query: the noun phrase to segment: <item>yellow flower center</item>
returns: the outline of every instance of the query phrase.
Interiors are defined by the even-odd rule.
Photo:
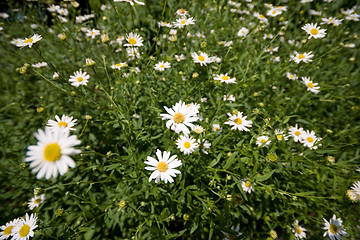
[[[331,224],[329,228],[330,232],[334,234],[338,233],[339,229],[337,228],[339,227],[334,224]]]
[[[166,23],[168,22],[163,22],[164,25],[168,24]]]
[[[185,20],[181,20],[181,24],[185,24],[186,21]]]
[[[183,14],[181,15],[185,14],[185,9],[180,9],[178,10],[179,14]]]
[[[206,59],[202,56],[200,56],[197,58],[201,61],[204,61]]]
[[[227,76],[222,76],[221,79],[224,80],[229,80],[229,77]]]
[[[244,30],[242,30],[241,33],[244,33]]]
[[[311,29],[310,32],[312,35],[317,35],[319,31],[318,30],[314,28],[315,29]]]
[[[295,75],[290,75],[290,78],[293,78],[294,76]]]
[[[241,125],[242,123],[242,119],[241,118],[237,118],[233,121],[238,125]]]
[[[26,224],[24,224],[21,228],[19,232],[20,233],[20,237],[26,237],[28,234],[30,230],[30,226]]]
[[[77,80],[78,82],[82,82],[83,80],[83,78],[82,77],[78,77]]]
[[[33,41],[33,39],[31,38],[27,39],[23,42],[26,43],[32,43]]]
[[[311,143],[312,142],[315,140],[311,137],[307,137],[307,141]]]
[[[283,136],[281,135],[277,135],[277,139],[282,140]]]
[[[121,67],[122,65],[123,64],[120,63],[116,64],[116,67]]]
[[[277,11],[273,11],[272,14],[275,14],[276,12]]]
[[[214,128],[216,132],[217,131],[220,129],[217,127]]]
[[[159,172],[167,172],[165,171],[169,168],[168,167],[167,163],[161,161],[161,162],[158,163],[157,168]]]
[[[160,68],[164,68],[166,66],[162,65],[161,64]]]
[[[137,43],[136,39],[132,38],[131,37],[128,41],[129,43],[133,45]]]
[[[245,184],[245,185],[248,189],[251,185],[249,181],[246,181]]]
[[[307,87],[313,88],[314,87],[313,83],[309,82],[307,85],[309,86]]]
[[[52,143],[47,145],[44,150],[44,156],[45,160],[52,162],[59,160],[61,156],[61,151],[60,146],[56,143]]]
[[[302,59],[306,57],[302,54],[301,54],[297,57],[300,59]]]
[[[296,131],[293,133],[297,136],[298,136],[302,133],[300,131]]]
[[[262,14],[258,17],[263,18],[264,18],[264,14],[263,16]]]
[[[14,226],[10,226],[6,228],[5,229],[3,232],[4,235],[8,235],[12,233],[11,232]]]
[[[185,142],[184,145],[185,148],[190,148],[190,146],[191,146],[189,142]]]
[[[58,123],[58,126],[61,127],[67,127],[68,125],[66,122],[62,121]]]
[[[180,124],[178,123],[183,123],[185,119],[185,116],[181,113],[178,113],[174,114],[173,118],[175,123]]]
[[[302,230],[298,227],[296,227],[296,232],[297,234],[301,234],[302,232]]]
[[[267,141],[265,139],[261,139],[260,141],[261,143],[265,143]]]
[[[34,203],[37,204],[39,204],[41,202],[41,198],[36,198],[38,199],[35,199]]]

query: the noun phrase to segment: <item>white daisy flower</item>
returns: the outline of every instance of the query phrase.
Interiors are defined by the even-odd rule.
[[[235,114],[226,113],[229,117],[228,121],[224,123],[229,125],[232,126],[231,130],[235,130],[237,129],[241,131],[251,131],[246,127],[252,127],[252,124],[253,122],[249,120],[246,120],[247,116],[242,116],[243,112],[239,112]]]
[[[87,72],[82,72],[81,70],[79,71],[74,72],[74,76],[70,76],[69,82],[70,81],[72,86],[79,87],[81,85],[87,85],[88,81],[90,77],[91,76],[87,75]]]
[[[265,52],[269,52],[271,54],[275,53],[273,52],[278,52],[279,47],[271,48],[273,47],[267,47],[269,48],[265,48],[264,51]]]
[[[298,220],[294,220],[296,221],[294,222],[292,231],[294,234],[297,240],[300,239],[306,238],[306,229],[299,225]]]
[[[25,219],[21,219],[19,223],[15,226],[13,230],[14,234],[13,239],[22,240],[28,240],[29,238],[34,236],[34,229],[38,228],[37,227],[36,222],[37,219],[36,214],[32,214],[29,216],[26,212],[25,217]]]
[[[323,234],[323,238],[324,237],[328,236],[331,240],[335,240],[335,239],[339,240],[343,240],[342,239],[341,235],[346,236],[347,236],[346,229],[345,230],[342,226],[342,222],[341,218],[336,218],[336,217],[335,213],[332,218],[331,218],[329,223],[325,218],[323,218],[324,222],[324,226],[325,227],[321,228],[327,231]]]
[[[19,38],[15,38],[17,39],[13,39],[9,42],[12,44],[16,46],[17,46],[23,42],[23,39]]]
[[[355,44],[351,43],[346,43],[348,44],[344,44],[344,47],[349,48],[355,48]]]
[[[213,131],[216,132],[221,132],[222,128],[221,128],[220,124],[213,124],[212,127]]]
[[[168,62],[160,61],[162,62],[157,63],[154,68],[154,69],[159,71],[163,71],[167,68],[170,68],[171,66],[172,65]]]
[[[66,16],[68,15],[68,10],[66,8],[62,8],[60,7],[58,8],[57,9],[57,13],[61,15]]]
[[[28,147],[27,156],[24,161],[26,162],[30,162],[30,167],[33,173],[37,173],[36,178],[39,179],[45,176],[46,180],[52,177],[56,178],[58,174],[62,175],[66,173],[69,167],[75,167],[75,163],[70,156],[71,155],[79,154],[81,151],[74,148],[74,146],[78,145],[81,143],[75,135],[69,136],[69,132],[64,132],[62,129],[58,128],[51,129],[47,126],[44,131],[40,129],[34,134],[38,141],[37,145],[32,145]]]
[[[316,39],[325,37],[326,33],[326,29],[320,29],[320,27],[317,27],[317,23],[313,24],[314,23],[308,23],[304,26],[301,28],[309,34],[308,40],[309,39],[313,37]]]
[[[124,46],[133,47],[139,47],[143,46],[143,40],[141,36],[139,34],[131,32],[132,33],[126,34],[126,39],[127,43],[125,44],[124,45]]]
[[[48,120],[47,125],[51,130],[54,130],[56,128],[60,128],[65,131],[69,132],[70,131],[76,130],[75,128],[71,128],[77,124],[77,122],[76,124],[77,119],[73,119],[72,115],[71,117],[70,117],[63,114],[61,118],[61,120],[58,115],[55,115],[55,117],[56,121],[55,121],[51,119]]]
[[[194,25],[195,23],[195,19],[192,17],[188,18],[181,18],[175,20],[177,21],[173,22],[173,24],[176,28],[183,28],[188,25]]]
[[[295,51],[293,56],[291,56],[291,60],[292,60],[297,63],[300,63],[302,61],[306,63],[311,62],[312,62],[312,59],[310,58],[314,57],[314,56],[311,51],[307,53],[299,53]]]
[[[319,88],[318,83],[314,83],[314,82],[310,80],[310,77],[302,77],[302,83],[307,86],[307,91],[310,91],[316,94],[318,94],[320,91],[320,86]]]
[[[54,72],[53,76],[51,77],[55,80],[57,80],[59,77],[59,73],[58,72]]]
[[[262,14],[257,13],[259,12],[254,12],[253,16],[255,17],[265,24],[269,23],[268,22],[268,19]]]
[[[134,47],[128,47],[127,49],[126,47],[127,54],[130,58],[131,59],[140,58],[140,54],[138,48]]]
[[[165,27],[172,28],[172,25],[171,24],[166,22],[160,21],[159,23],[158,21],[158,26],[161,27]]]
[[[35,196],[29,200],[28,205],[29,209],[32,210],[36,207],[37,207],[42,203],[44,202],[45,198],[45,194],[43,194],[39,196]]]
[[[132,7],[136,2],[136,4],[141,5],[145,5],[145,3],[137,0],[114,0],[114,2],[126,2],[130,4]]]
[[[229,74],[227,72],[224,76],[224,74],[216,75],[214,76],[214,80],[219,80],[219,81],[227,83],[227,84],[232,83],[236,83],[236,78],[231,78],[227,75]]]
[[[116,42],[120,45],[122,45],[122,41],[123,42],[125,38],[122,36],[118,36],[116,40]]]
[[[268,136],[259,136],[258,138],[257,136],[256,144],[257,146],[262,147],[268,147],[266,146],[270,145],[271,141]]]
[[[355,13],[351,14],[345,17],[346,20],[357,21],[359,21],[360,19],[359,20],[360,15]]]
[[[235,102],[236,99],[234,95],[224,95],[223,98],[224,102],[225,101]]]
[[[17,43],[16,47],[22,47],[29,46],[29,48],[31,48],[33,44],[41,40],[42,38],[42,36],[38,34],[34,34],[32,37],[24,39],[25,40],[21,40],[21,42]]]
[[[352,201],[356,201],[360,200],[360,181],[355,181],[357,182],[354,182],[351,188],[351,192],[352,192],[354,196],[354,200]]]
[[[205,65],[212,62],[211,58],[209,58],[208,54],[204,53],[205,52],[200,52],[200,54],[198,54],[195,52],[194,51],[191,55],[192,57],[194,62],[196,63],[200,63],[201,66]]]
[[[286,75],[287,78],[291,80],[295,80],[299,78],[294,74],[289,72],[287,72]]]
[[[204,131],[204,128],[202,126],[198,125],[194,125],[192,128],[192,129],[195,133],[200,134]]]
[[[320,139],[321,138],[317,138],[314,131],[304,130],[300,136],[301,138],[300,142],[304,144],[303,145],[310,148],[311,149],[316,149],[319,147],[314,144],[317,143]]]
[[[302,135],[304,131],[303,128],[298,128],[298,127],[297,123],[294,128],[292,125],[289,129],[289,135],[293,137],[294,138],[294,142],[301,142],[301,135]]]
[[[146,164],[151,166],[144,167],[146,168],[144,169],[151,171],[155,171],[150,175],[149,179],[149,183],[152,179],[155,179],[155,183],[161,182],[159,181],[161,180],[165,182],[165,183],[170,182],[170,183],[174,182],[173,178],[171,178],[176,176],[176,174],[181,174],[180,170],[174,169],[182,165],[181,161],[177,159],[177,158],[176,154],[170,157],[170,152],[164,151],[162,155],[161,151],[157,148],[156,155],[158,159],[158,160],[150,156],[147,157],[147,161],[143,162]]]
[[[113,64],[111,67],[112,69],[116,69],[120,70],[122,68],[127,66],[127,64],[128,63],[125,62],[121,63]]]
[[[87,38],[88,37],[91,37],[93,39],[98,35],[100,35],[100,31],[95,29],[90,30],[88,29],[86,33]]]
[[[241,180],[241,185],[244,192],[246,193],[250,193],[254,191],[254,187],[253,189],[251,182],[247,180],[243,180],[242,182]],[[255,185],[254,183],[253,185]]]
[[[48,66],[47,62],[40,62],[30,65],[34,68],[39,68],[43,67]]]
[[[179,55],[175,55],[176,60],[179,62],[182,60],[185,60],[186,59],[184,55],[185,54],[181,54]]]
[[[208,154],[209,153],[205,150],[211,147],[211,143],[206,140],[203,139],[202,143],[199,138],[197,141],[201,149],[201,150],[204,154]]]
[[[246,37],[249,32],[249,30],[247,28],[243,27],[238,31],[237,36],[242,37]]]
[[[263,37],[264,41],[266,39],[273,39],[274,38],[273,34],[269,33],[271,34],[267,34],[265,33]]]
[[[343,20],[341,19],[336,19],[335,17],[332,17],[328,18],[321,18],[322,22],[321,24],[332,24],[333,26],[337,26],[341,24]]]
[[[198,115],[198,108],[195,106],[188,106],[183,102],[180,100],[179,102],[175,104],[172,108],[167,108],[165,105],[164,107],[167,113],[159,115],[162,117],[162,120],[168,120],[166,123],[166,127],[176,132],[176,133],[180,133],[182,132],[186,135],[190,134],[190,129],[189,131],[188,127],[192,128],[195,125],[191,123],[194,122],[198,120],[197,113]]]
[[[269,11],[265,14],[272,17],[274,17],[282,14],[282,10],[278,8],[275,8],[268,10]]]
[[[276,129],[275,132],[274,130],[276,138],[280,141],[285,140],[285,141],[288,140],[288,136],[286,135],[284,130],[280,129]]]
[[[185,154],[190,154],[194,152],[199,146],[199,145],[194,138],[186,136],[181,136],[179,137],[181,138],[177,139],[176,144],[177,146],[180,150],[182,152]]]
[[[0,230],[3,230],[0,233],[0,238],[1,240],[10,238],[11,237],[14,235],[14,227],[22,220],[19,218],[17,218],[9,222],[4,225],[0,226]]]
[[[181,8],[182,9],[178,9],[175,13],[175,15],[182,16],[180,17],[184,17],[188,15],[189,15],[187,11],[186,10]]]

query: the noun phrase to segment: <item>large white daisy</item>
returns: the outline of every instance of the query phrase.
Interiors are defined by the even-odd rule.
[[[27,158],[25,158],[25,162],[30,162],[30,167],[33,173],[37,173],[36,178],[40,179],[45,176],[46,180],[52,177],[56,178],[58,174],[62,175],[66,173],[69,167],[75,167],[75,163],[70,156],[73,155],[78,154],[82,151],[74,148],[74,146],[81,144],[75,135],[69,136],[69,132],[64,132],[62,129],[58,128],[51,129],[47,126],[44,131],[40,129],[33,135],[39,140],[37,145],[32,145],[28,147]]]
[[[341,235],[346,236],[347,236],[346,229],[345,230],[342,226],[342,222],[341,218],[336,218],[336,217],[335,213],[332,218],[331,218],[329,223],[325,218],[323,218],[324,222],[324,226],[325,227],[321,228],[327,231],[323,234],[323,238],[324,237],[328,236],[331,240],[336,240],[334,239],[340,240],[342,239]]]
[[[185,154],[190,154],[194,152],[199,146],[199,145],[194,138],[185,136],[181,136],[179,137],[181,138],[177,139],[176,144],[177,146],[180,150],[182,152]]]
[[[149,183],[152,179],[155,179],[155,183],[157,183],[161,180],[165,182],[165,183],[170,182],[170,183],[174,182],[173,178],[171,178],[176,176],[176,174],[181,174],[180,170],[174,169],[182,165],[181,161],[177,159],[177,158],[176,154],[170,157],[170,152],[164,151],[162,155],[162,152],[158,149],[157,148],[156,155],[158,159],[158,160],[150,156],[147,157],[147,161],[143,162],[146,164],[151,166],[144,167],[146,168],[144,169],[151,171],[155,171],[150,175],[149,179]]]
[[[309,39],[313,37],[316,39],[325,37],[326,33],[326,29],[320,29],[320,27],[317,27],[317,23],[313,24],[314,23],[307,23],[301,28],[309,34],[308,40]]]
[[[178,133],[182,132],[186,135],[187,135],[191,132],[188,128],[188,127],[192,128],[195,125],[191,123],[194,122],[198,120],[197,113],[198,115],[198,107],[195,105],[187,105],[183,102],[180,100],[179,102],[175,104],[172,108],[167,108],[165,105],[164,107],[167,112],[168,113],[160,114],[161,117],[162,115],[162,120],[168,120],[166,123],[166,127]]]
[[[3,230],[0,233],[0,238],[1,240],[10,238],[11,237],[14,235],[14,227],[22,220],[19,218],[17,218],[9,222],[4,225],[0,226],[0,230]]]
[[[29,238],[34,236],[34,229],[38,228],[37,227],[36,222],[37,219],[36,214],[32,214],[29,216],[26,212],[25,217],[25,219],[21,219],[18,223],[14,228],[13,230],[14,234],[13,239],[20,240],[28,240]]]

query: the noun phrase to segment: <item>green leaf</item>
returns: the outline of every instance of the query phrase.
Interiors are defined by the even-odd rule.
[[[223,168],[226,169],[230,167],[235,161],[236,160],[235,158],[237,154],[237,152],[233,152],[232,154],[228,159]]]
[[[272,170],[272,171],[266,173],[258,177],[255,177],[255,179],[258,183],[259,182],[265,181],[270,178],[275,171],[276,170]]]

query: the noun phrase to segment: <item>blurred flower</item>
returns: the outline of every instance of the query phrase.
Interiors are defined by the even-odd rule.
[[[93,30],[87,30],[86,35],[87,37],[91,37],[93,40],[96,36],[100,35],[100,31],[95,29],[91,29]]]
[[[48,65],[47,62],[40,62],[38,63],[37,63],[30,65],[34,68],[40,68]]]
[[[286,135],[284,130],[280,129],[276,129],[275,131],[275,135],[276,137],[279,141],[283,140],[287,141],[285,140],[288,140],[288,136]]]
[[[126,2],[130,4],[131,4],[132,7],[134,4],[135,3],[139,5],[145,5],[145,3],[137,0],[114,0],[114,2]]]
[[[59,73],[58,72],[54,72],[53,76],[51,77],[55,80],[57,80],[59,77]]]
[[[177,28],[183,28],[185,26],[190,25],[194,25],[195,23],[195,19],[192,17],[189,18],[183,18],[177,19],[175,20],[177,21],[173,22],[173,25]]]
[[[306,25],[301,28],[309,34],[308,40],[309,39],[312,37],[316,38],[314,39],[321,38],[325,37],[326,33],[326,29],[320,29],[320,27],[317,27],[317,23],[313,24],[313,23],[308,24],[304,24]]]
[[[25,39],[20,41],[16,46],[18,47],[22,47],[29,46],[29,48],[31,48],[33,44],[41,40],[42,38],[42,36],[37,34],[34,34],[32,37],[28,38]]]
[[[237,36],[241,37],[245,37],[249,32],[249,30],[247,28],[243,27],[238,31]]]
[[[151,166],[149,166],[145,167],[146,170],[153,171],[149,178],[149,182],[153,179],[155,179],[155,183],[159,183],[161,179],[164,183],[170,182],[170,183],[174,182],[173,178],[171,178],[176,176],[176,174],[181,174],[180,170],[174,169],[182,165],[181,161],[177,159],[177,158],[176,154],[170,157],[170,152],[164,151],[162,155],[161,151],[157,148],[156,155],[158,160],[150,156],[147,157],[147,161],[143,162],[146,164]]]
[[[122,68],[127,66],[127,64],[128,63],[125,62],[121,63],[113,64],[111,67],[112,69],[116,69],[120,70]]]
[[[86,58],[85,62],[86,66],[91,66],[95,64],[95,61],[89,58]]]
[[[295,75],[295,74],[287,72],[286,75],[287,78],[291,80],[295,80],[299,78]]]
[[[295,127],[291,127],[289,128],[289,132],[288,132],[290,136],[292,136],[294,138],[294,142],[300,142],[301,140],[301,135],[302,135],[304,131],[303,128],[298,128],[298,126],[296,123]]]
[[[327,231],[323,234],[323,238],[324,237],[328,236],[331,240],[335,240],[335,238],[339,240],[343,239],[342,238],[341,235],[346,236],[347,236],[346,229],[345,230],[342,226],[342,222],[341,218],[336,218],[336,217],[335,213],[332,218],[331,218],[329,223],[325,218],[323,218],[324,224],[323,222],[324,226],[325,227],[321,228]]]
[[[296,221],[294,222],[292,231],[294,234],[296,238],[297,239],[301,239],[306,238],[306,229],[299,225],[298,220],[294,220]]]
[[[246,180],[242,180],[244,181],[241,181],[241,184],[242,188],[245,193],[250,193],[254,191],[254,189],[251,184],[250,181]]]

